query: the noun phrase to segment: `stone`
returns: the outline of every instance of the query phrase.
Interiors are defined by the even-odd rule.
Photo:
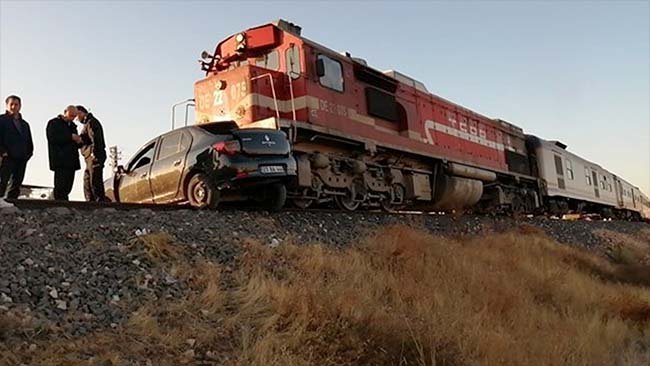
[[[72,214],[72,210],[66,207],[58,206],[60,207],[55,207],[47,209],[49,210],[51,214],[60,215],[67,215]]]
[[[14,215],[19,213],[20,211],[17,207],[13,206],[9,207],[0,207],[0,215]]]
[[[67,303],[65,301],[61,300],[57,300],[55,301],[56,305],[56,308],[62,310],[67,310]]]
[[[269,246],[269,247],[274,248],[279,246],[280,245],[280,241],[278,239],[274,238],[272,238],[270,243]]]
[[[13,299],[4,293],[0,293],[0,302],[7,303],[12,303],[13,301]]]

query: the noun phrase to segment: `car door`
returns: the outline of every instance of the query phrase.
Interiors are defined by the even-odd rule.
[[[153,200],[149,176],[155,151],[156,143],[155,141],[147,145],[137,153],[127,166],[125,173],[121,176],[119,184],[119,196],[120,202],[143,203],[151,203]]]
[[[157,154],[156,159],[153,163],[150,176],[154,202],[159,203],[163,203],[172,201],[179,197],[179,192],[181,188],[181,178],[186,165],[186,157],[191,145],[192,137],[189,131],[182,130],[170,133],[161,137]]]

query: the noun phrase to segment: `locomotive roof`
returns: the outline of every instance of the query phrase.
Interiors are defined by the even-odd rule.
[[[330,53],[335,57],[344,58],[353,63],[360,64],[394,79],[400,83],[411,87],[423,93],[452,105],[453,107],[466,113],[490,120],[505,127],[523,134],[523,129],[507,121],[497,118],[492,118],[479,113],[452,101],[442,97],[429,91],[424,83],[401,72],[392,69],[383,71],[379,70],[368,65],[365,61],[361,62],[350,54],[346,53],[338,52],[330,48],[303,36],[302,35],[283,28],[280,24],[286,21],[281,20],[271,23],[281,30],[289,33],[299,38],[305,43],[311,46]]]

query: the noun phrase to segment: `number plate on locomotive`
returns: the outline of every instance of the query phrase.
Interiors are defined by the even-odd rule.
[[[275,165],[273,166],[264,166],[260,167],[260,169],[261,173],[266,174],[280,173],[284,173],[285,171],[283,166],[279,166]]]

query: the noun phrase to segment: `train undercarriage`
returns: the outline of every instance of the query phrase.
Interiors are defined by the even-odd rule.
[[[379,148],[371,144],[307,130],[288,130],[294,141],[293,150],[298,169],[296,182],[289,188],[288,197],[295,207],[306,208],[323,204],[332,204],[343,210],[352,211],[364,208],[380,208],[386,211],[413,210],[429,212],[452,211],[473,211],[497,213],[532,213],[539,209],[541,203],[537,191],[537,180],[515,177],[465,165],[384,148]]]

